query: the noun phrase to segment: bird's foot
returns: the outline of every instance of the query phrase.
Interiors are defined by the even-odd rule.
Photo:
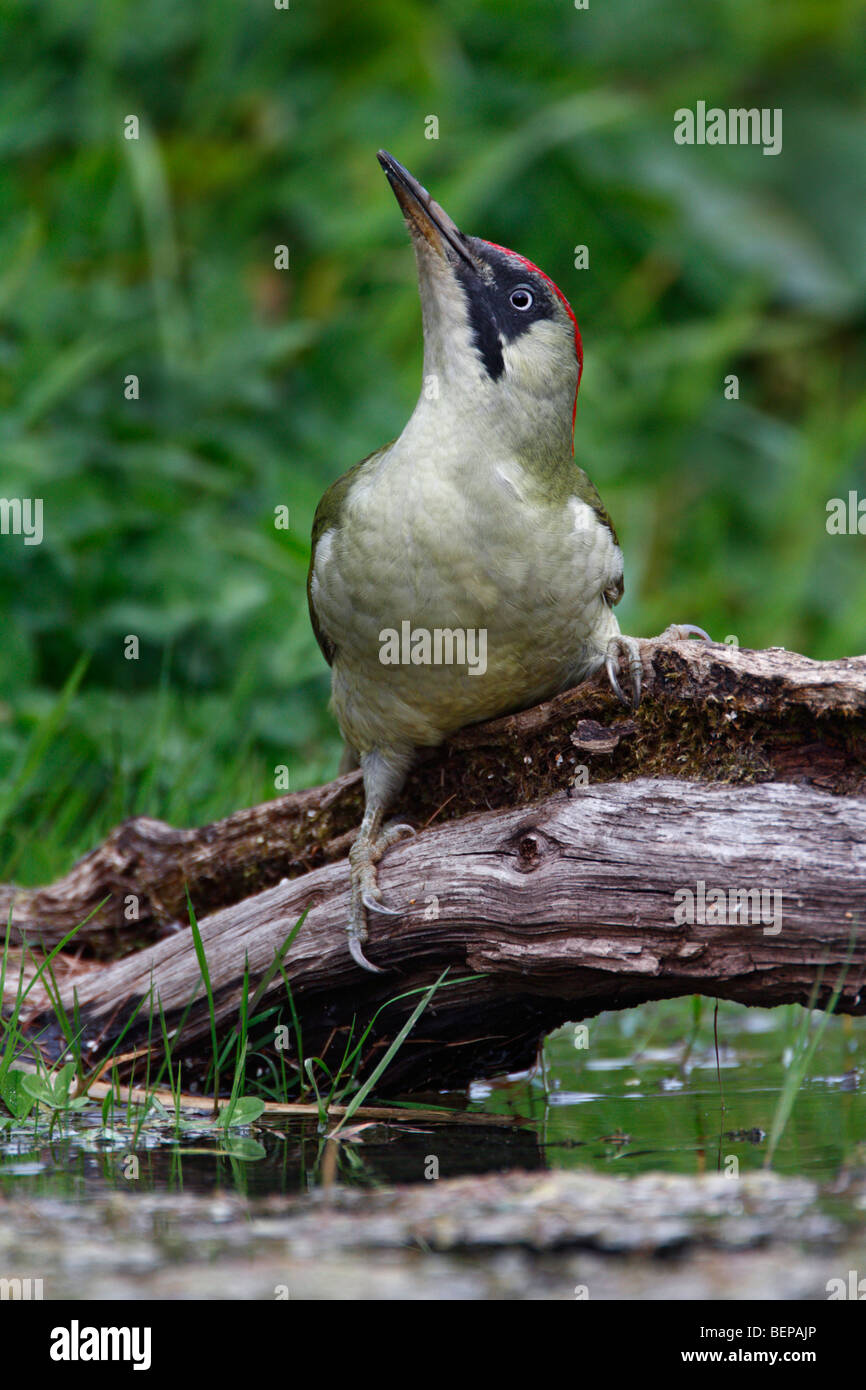
[[[641,693],[642,669],[639,646],[637,639],[621,634],[613,638],[608,642],[605,660],[606,671],[612,691],[624,706],[636,709],[640,703]],[[627,660],[633,698],[628,699],[620,686],[616,669],[617,662],[623,654]]]
[[[381,828],[375,837],[360,835],[350,850],[351,902],[348,934],[350,954],[358,965],[374,973],[385,973],[380,967],[376,966],[365,957],[362,947],[368,936],[366,911],[374,911],[382,914],[400,916],[399,911],[384,904],[377,880],[377,865],[389,847],[401,839],[413,836],[418,832],[408,824],[392,822]]]
[[[616,696],[626,707],[637,709],[640,703],[642,684],[642,666],[638,639],[620,634],[611,639],[607,647],[605,665],[611,688]],[[708,642],[712,640],[702,628],[691,624],[672,624],[657,637],[649,640],[656,641],[675,641],[684,640],[691,636],[697,636]],[[624,655],[627,660],[632,693],[630,699],[626,697],[620,685],[616,670],[618,659]]]

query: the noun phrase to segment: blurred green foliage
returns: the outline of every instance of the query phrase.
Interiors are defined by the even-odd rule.
[[[9,0],[0,11],[3,74],[0,132],[0,496],[44,498],[45,541],[38,547],[0,536],[0,771],[16,795],[0,831],[0,873],[30,882],[47,879],[128,813],[195,823],[274,794],[274,766],[288,764],[296,787],[333,773],[339,740],[327,709],[328,676],[307,622],[304,581],[315,501],[332,478],[402,429],[420,384],[420,320],[409,241],[374,152],[385,145],[418,175],[466,230],[515,248],[549,271],[576,308],[586,350],[575,446],[616,521],[627,559],[623,630],[649,635],[673,620],[692,621],[751,646],[783,644],[822,658],[864,650],[866,540],[826,534],[826,501],[864,487],[866,238],[863,5],[857,0],[593,0],[589,8],[511,0],[304,4],[103,0],[96,6]],[[696,103],[783,109],[784,152],[773,159],[754,147],[675,146],[673,112]],[[59,695],[82,653],[90,656],[82,683],[58,712]],[[140,636],[140,660],[124,660],[124,636]],[[291,530],[274,529],[274,507],[291,507]],[[740,401],[723,398],[726,374],[739,375]],[[140,117],[140,140],[122,138],[126,115]],[[290,270],[274,269],[274,246],[290,247]],[[124,399],[126,374],[140,377],[140,400]],[[590,247],[590,269],[574,269],[575,245]],[[439,140],[425,139],[426,116],[439,117]]]

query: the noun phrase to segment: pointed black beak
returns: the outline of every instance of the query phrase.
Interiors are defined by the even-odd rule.
[[[480,274],[479,265],[467,246],[467,240],[450,217],[431,197],[427,190],[395,159],[387,151],[379,150],[377,157],[387,177],[405,217],[411,234],[416,243],[424,242],[447,263],[455,256],[466,264],[476,274]]]

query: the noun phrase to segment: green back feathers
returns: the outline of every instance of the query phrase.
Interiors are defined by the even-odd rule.
[[[308,605],[314,634],[328,664],[332,665],[335,649],[334,644],[322,628],[318,619],[312,594],[312,578],[318,542],[325,532],[340,525],[346,499],[354,483],[363,469],[381,456],[392,445],[393,441],[371,453],[340,476],[323,495],[317,507],[312,528],[311,559],[307,579],[307,589]]]

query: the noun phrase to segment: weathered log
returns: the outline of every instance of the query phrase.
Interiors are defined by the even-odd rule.
[[[843,795],[866,795],[866,656],[821,663],[782,649],[754,651],[698,642],[662,643],[642,642],[644,698],[641,708],[627,719],[601,676],[532,709],[462,731],[414,770],[400,801],[400,816],[424,826],[434,819],[452,820],[476,811],[525,805],[566,787],[582,765],[592,782],[628,781],[640,776],[677,776],[696,781],[795,782]],[[103,958],[133,951],[187,924],[186,887],[200,913],[229,905],[274,884],[345,856],[360,819],[363,796],[357,771],[327,785],[281,797],[197,829],[179,829],[143,816],[122,824],[55,885],[33,889],[0,885],[0,919],[12,923],[11,941],[52,946],[76,926],[75,948]]]
[[[233,816],[201,831],[173,831],[152,821],[123,827],[70,874],[73,913],[108,891],[146,896],[152,923],[184,920],[184,879],[198,915],[214,991],[218,1029],[223,1036],[237,1020],[245,959],[253,989],[272,965],[275,953],[304,909],[310,911],[285,962],[307,1054],[333,1062],[383,1003],[365,1046],[365,1069],[379,1057],[418,1000],[420,990],[449,966],[449,975],[387,1072],[387,1088],[461,1084],[471,1077],[531,1063],[540,1035],[605,1009],[695,992],[762,1006],[792,1001],[826,1006],[838,985],[837,1008],[866,1013],[866,658],[819,664],[783,651],[749,652],[697,643],[643,644],[646,692],[643,708],[627,717],[597,682],[565,693],[539,708],[463,732],[415,773],[406,800],[421,823],[447,799],[460,816],[393,848],[380,865],[380,882],[399,918],[375,918],[367,953],[388,972],[380,977],[357,971],[346,948],[348,877],[344,860],[289,879],[285,871],[344,853],[359,812],[358,775]],[[76,994],[86,1053],[97,1063],[123,1035],[122,1052],[148,1043],[148,1006],[122,1032],[142,1000],[159,1001],[171,1030],[187,1014],[175,1044],[190,1069],[205,1065],[211,1052],[207,1004],[188,927],[63,983],[69,1014]],[[35,919],[37,893],[54,893],[56,935],[71,901],[61,885],[36,891],[12,919],[35,945],[44,924]],[[289,1022],[285,984],[277,972],[256,1008],[274,1007],[260,1047],[273,1052],[275,1027]],[[49,1009],[33,1007],[28,1026],[55,1055],[63,1046]],[[283,879],[252,892],[263,861]]]
[[[303,909],[310,911],[285,962],[308,1053],[339,1058],[354,1017],[366,1019],[383,1003],[428,984],[449,964],[451,973],[387,1074],[391,1086],[441,1085],[530,1063],[540,1035],[564,1022],[655,999],[698,993],[754,1004],[807,1003],[817,984],[816,1004],[826,1005],[835,985],[842,983],[841,1010],[866,1013],[864,930],[866,919],[866,801],[775,784],[735,788],[643,779],[629,784],[590,786],[517,811],[488,813],[439,828],[391,850],[380,868],[385,900],[404,909],[400,917],[375,920],[368,954],[389,973],[374,977],[357,971],[347,952],[348,875],[344,862],[284,883],[207,917],[200,924],[222,1034],[237,1020],[245,958],[255,986]],[[113,1045],[143,996],[158,998],[171,1028],[195,999],[176,1051],[194,1061],[207,1055],[210,1024],[189,931],[86,975],[76,986],[84,1043],[95,1060]],[[385,1009],[370,1037],[369,1060],[395,1034],[418,997],[416,993]],[[278,974],[258,1006],[279,1005],[281,1013],[269,1025],[289,1022],[284,982]],[[124,1037],[123,1050],[144,1044],[150,1026],[146,1007]],[[50,1011],[30,1020],[34,1033],[51,1028]]]

